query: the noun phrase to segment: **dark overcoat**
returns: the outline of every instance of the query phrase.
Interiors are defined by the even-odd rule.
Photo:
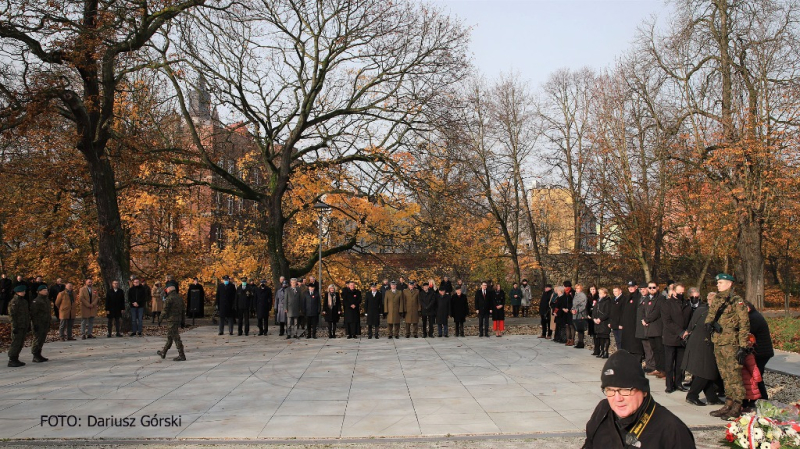
[[[360,290],[357,289],[351,290],[345,287],[342,291],[342,295],[344,322],[347,323],[360,323],[360,308],[362,300],[362,296]],[[351,305],[355,305],[355,308],[352,308]]]
[[[449,317],[452,313],[451,295],[446,293],[442,294],[437,292],[436,296],[437,302],[437,312],[436,317],[437,323],[446,323]]]
[[[454,322],[459,323],[464,323],[469,312],[469,308],[467,295],[463,293],[459,294],[453,294],[451,298],[451,310]]]
[[[224,318],[233,317],[234,304],[236,297],[236,287],[230,282],[227,285],[221,282],[218,286],[216,296],[216,301],[220,318]]]
[[[682,361],[681,369],[688,371],[694,375],[710,380],[715,380],[719,378],[719,374],[714,353],[714,348],[709,335],[705,328],[704,323],[708,313],[708,306],[706,302],[702,302],[694,312],[691,320],[687,329],[690,333],[687,340],[687,344]]]
[[[271,288],[266,285],[260,285],[255,289],[256,301],[256,309],[257,319],[264,319],[268,318],[273,305],[272,292]]]
[[[326,322],[335,323],[339,322],[342,307],[341,298],[338,292],[325,292],[323,299],[322,310],[324,314],[324,318]],[[331,294],[333,296],[332,307],[330,303]]]
[[[606,337],[610,335],[610,323],[613,300],[607,296],[605,297],[599,298],[592,311],[592,319],[600,319],[600,323],[592,323],[594,327],[594,332],[596,336]]]
[[[377,289],[374,294],[371,290],[365,294],[365,311],[367,314],[367,326],[379,326],[381,317],[384,312],[383,303],[383,294]]]
[[[435,292],[429,288],[427,291],[421,289],[419,298],[421,311],[422,316],[432,317],[436,315],[437,306],[436,299],[436,292]]]
[[[506,300],[505,293],[502,289],[498,290],[495,290],[493,295],[492,318],[493,321],[501,321],[505,319],[505,310],[504,308]],[[497,308],[498,305],[501,308]]]
[[[106,302],[105,306],[108,318],[121,318],[122,313],[125,309],[125,293],[121,288],[116,290],[110,289],[106,296]]]
[[[641,340],[636,336],[637,330],[642,324],[638,321],[639,313],[640,293],[637,291],[631,295],[625,296],[622,299],[625,303],[620,321],[622,328],[622,348],[634,354],[644,354]]]
[[[677,347],[682,346],[682,341],[681,336],[686,329],[683,322],[684,318],[681,301],[676,298],[668,298],[664,300],[660,300],[661,314],[663,322],[663,326],[662,339],[663,345],[668,346]]]

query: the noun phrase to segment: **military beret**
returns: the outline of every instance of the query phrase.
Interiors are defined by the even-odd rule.
[[[727,280],[733,282],[734,282],[734,277],[731,275],[725,273],[721,273],[716,276],[716,280]]]
[[[37,289],[37,293],[42,290],[48,290],[48,287],[46,285],[42,284],[41,283]]]
[[[22,284],[18,284],[14,289],[14,292],[25,292],[27,289],[26,285]]]
[[[177,289],[178,287],[178,282],[177,282],[173,280],[166,282],[165,287],[166,288],[168,288],[173,287]]]

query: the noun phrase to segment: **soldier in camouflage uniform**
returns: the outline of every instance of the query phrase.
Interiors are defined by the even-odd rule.
[[[34,334],[33,344],[31,350],[33,357],[33,362],[38,363],[50,360],[41,355],[43,344],[45,343],[50,327],[51,318],[50,311],[49,291],[45,285],[38,286],[38,293],[31,303],[30,310],[30,316]]]
[[[718,292],[710,306],[705,324],[712,338],[716,361],[724,384],[726,395],[726,404],[721,409],[711,412],[711,416],[720,417],[724,419],[739,418],[742,408],[742,401],[746,398],[741,373],[741,364],[737,353],[747,350],[747,338],[750,331],[748,309],[743,299],[732,291],[733,276],[723,273],[716,276]],[[725,307],[717,321],[715,319],[721,307]]]
[[[162,321],[168,322],[167,340],[163,349],[156,353],[164,359],[174,340],[179,353],[179,355],[172,360],[177,361],[185,361],[186,359],[178,328],[184,321],[185,307],[183,299],[177,292],[177,281],[168,281],[165,286],[165,291],[167,295],[161,317]]]
[[[23,347],[30,323],[29,304],[26,295],[27,288],[25,284],[19,284],[14,289],[14,296],[8,306],[8,311],[11,319],[12,331],[12,340],[8,352],[9,362],[8,367],[22,367],[26,363],[19,361],[19,355]]]

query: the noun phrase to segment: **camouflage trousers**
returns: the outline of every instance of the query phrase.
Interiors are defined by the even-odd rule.
[[[12,328],[12,338],[10,346],[8,351],[8,355],[9,359],[17,359],[24,345],[25,340],[27,333],[27,327],[23,328]]]
[[[175,345],[179,352],[179,354],[183,354],[184,350],[179,331],[179,323],[170,323],[167,332],[167,338],[166,343],[162,351],[165,354],[171,347],[174,341]]]
[[[39,323],[34,323],[33,339],[33,343],[31,349],[31,353],[35,355],[41,352],[43,346],[46,341],[47,335],[49,331],[50,325],[49,317],[46,321]]]
[[[742,366],[737,363],[736,354],[738,347],[734,345],[714,345],[714,352],[718,368],[724,384],[726,398],[735,401],[740,402],[745,399],[745,391],[741,374]]]

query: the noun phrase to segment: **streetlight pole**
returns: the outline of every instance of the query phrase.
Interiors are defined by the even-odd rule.
[[[319,253],[318,264],[318,278],[319,290],[320,297],[322,297],[323,288],[322,277],[322,239],[323,235],[322,226],[322,221],[324,214],[330,210],[330,206],[319,200],[314,206],[314,207],[318,214],[319,243],[319,247],[318,249]]]

